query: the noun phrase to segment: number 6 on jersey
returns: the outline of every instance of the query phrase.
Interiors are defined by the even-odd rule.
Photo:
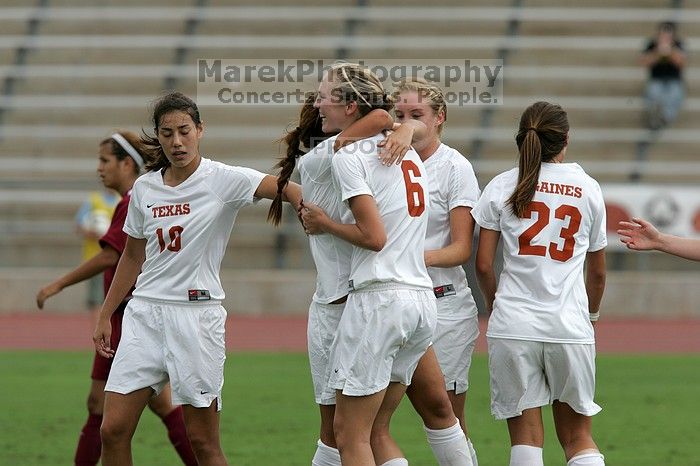
[[[401,162],[401,167],[406,188],[407,202],[408,212],[411,217],[418,217],[422,215],[425,210],[425,200],[423,187],[413,179],[423,177],[417,165],[413,161],[405,160]]]

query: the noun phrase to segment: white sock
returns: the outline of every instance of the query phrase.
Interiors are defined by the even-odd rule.
[[[320,440],[318,440],[317,445],[317,449],[311,463],[312,466],[341,466],[341,460],[340,455],[338,449],[330,447],[326,445]]]
[[[467,439],[467,443],[469,450],[469,451],[473,466],[478,466],[477,455],[472,443],[470,439],[468,437]]]
[[[567,466],[605,466],[604,456],[598,452],[594,453],[589,453],[578,455],[573,457],[568,461]]]
[[[386,462],[379,466],[408,466],[409,464],[407,459],[403,458],[395,458]]]
[[[510,466],[544,466],[542,455],[544,453],[542,448],[526,445],[515,445],[511,447]]]
[[[458,421],[454,426],[445,429],[433,430],[424,426],[429,444],[437,461],[440,466],[473,466],[466,438]]]

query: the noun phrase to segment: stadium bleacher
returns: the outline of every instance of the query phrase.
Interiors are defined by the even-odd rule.
[[[451,107],[444,140],[469,156],[482,184],[516,162],[513,137],[522,108],[539,98],[557,101],[568,111],[572,127],[570,153],[601,181],[627,181],[633,173],[641,173],[641,182],[686,183],[696,181],[700,172],[696,151],[700,138],[700,99],[695,90],[700,80],[697,51],[700,47],[700,9],[675,9],[672,2],[649,0],[587,0],[570,9],[550,0],[482,0],[466,4],[458,0],[441,0],[439,6],[426,6],[425,1],[404,1],[400,10],[389,0],[339,1],[306,0],[301,8],[291,0],[266,1],[264,6],[252,0],[151,0],[146,7],[140,0],[41,0],[29,7],[26,0],[5,0],[0,8],[0,164],[0,267],[41,266],[67,267],[78,260],[80,243],[73,230],[73,215],[87,192],[99,186],[94,173],[97,143],[117,128],[150,128],[148,104],[169,86],[194,96],[195,61],[199,58],[263,59],[268,58],[388,58],[409,60],[427,58],[505,59],[504,103],[498,107]],[[201,109],[208,126],[202,153],[219,160],[269,171],[282,150],[277,140],[298,114],[295,106],[220,107]],[[678,122],[658,137],[643,128],[641,95],[646,73],[637,63],[638,54],[657,23],[663,20],[677,20],[690,52],[690,66],[686,72],[689,94]],[[224,268],[312,267],[303,233],[291,223],[280,232],[264,224],[266,203],[241,213],[224,262]],[[647,160],[636,160],[639,143],[651,141]],[[287,259],[281,262],[271,245],[284,243]]]

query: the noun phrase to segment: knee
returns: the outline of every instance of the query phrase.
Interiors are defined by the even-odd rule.
[[[188,428],[187,433],[193,452],[198,459],[204,458],[208,458],[216,454],[220,450],[218,440],[205,432],[201,431],[195,431],[191,432]]]
[[[333,422],[333,427],[336,443],[339,450],[342,450],[350,444],[360,441],[364,441],[369,443],[370,432],[364,433],[352,428],[352,426],[346,420],[341,417],[336,415],[336,417]]]
[[[376,446],[385,444],[388,439],[391,439],[391,436],[389,426],[387,423],[377,423],[376,421],[372,428],[370,436],[370,443],[373,450],[374,450]]]
[[[118,444],[126,440],[130,440],[133,430],[129,428],[129,426],[123,423],[113,421],[105,417],[100,428],[100,433],[103,445],[108,446]]]
[[[91,392],[88,396],[87,401],[87,409],[90,414],[99,415],[103,414],[103,408],[104,398]]]
[[[452,426],[456,421],[452,406],[446,392],[444,391],[437,390],[431,390],[424,395],[426,395],[423,406],[419,413],[425,425],[430,428],[443,428]]]

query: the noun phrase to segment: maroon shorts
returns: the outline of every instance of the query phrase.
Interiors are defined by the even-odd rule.
[[[126,306],[126,301],[120,304],[111,317],[111,324],[112,330],[110,342],[111,344],[111,348],[116,351],[118,345],[121,337],[123,313]],[[106,381],[108,377],[112,364],[113,358],[105,358],[96,353],[95,353],[91,375],[91,379],[95,380]]]

